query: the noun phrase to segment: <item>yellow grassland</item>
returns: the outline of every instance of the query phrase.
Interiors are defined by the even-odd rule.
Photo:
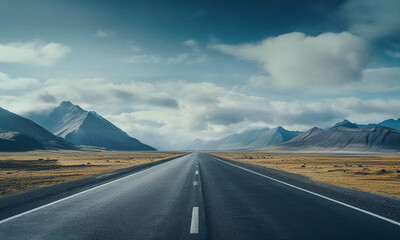
[[[57,151],[30,151],[32,152],[14,153],[0,153],[0,196],[18,193],[33,188],[41,187],[63,182],[80,179],[108,172],[119,169],[160,160],[184,154],[184,152],[105,152]]]

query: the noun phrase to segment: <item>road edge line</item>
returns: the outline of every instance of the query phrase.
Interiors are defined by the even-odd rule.
[[[308,193],[319,197],[336,203],[358,211],[369,215],[388,222],[398,226],[400,226],[400,222],[384,217],[379,215],[360,208],[354,206],[334,199],[328,197],[311,191],[305,189],[291,184],[265,175],[245,168],[222,160],[215,157],[211,155],[207,154],[216,160],[224,163],[252,173],[263,177],[274,181],[288,186]]]
[[[186,156],[190,155],[191,154],[186,154],[186,155],[176,158],[170,161],[164,162],[142,170],[137,172],[132,173],[126,176],[110,181],[94,187],[88,189],[74,194],[67,197],[63,198],[57,200],[38,207],[32,209],[9,217],[2,220],[0,220],[0,224],[2,224],[14,219],[15,219],[28,214],[39,210],[64,201],[75,197],[91,191],[109,184],[117,182],[137,174],[145,172],[153,168],[153,167],[160,166]]]

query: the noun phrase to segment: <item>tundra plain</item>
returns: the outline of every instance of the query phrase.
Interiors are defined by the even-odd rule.
[[[90,177],[94,175],[100,174],[128,167],[152,162],[185,154],[185,152],[111,152],[107,151],[97,152],[67,151],[29,151],[31,152],[5,153],[0,153],[0,197],[21,192],[30,189]]]

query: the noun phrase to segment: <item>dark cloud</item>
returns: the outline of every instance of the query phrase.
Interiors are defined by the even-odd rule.
[[[299,125],[318,126],[322,126],[330,122],[341,120],[347,117],[348,115],[344,113],[333,110],[328,108],[326,109],[305,109],[298,113],[283,113],[279,114],[275,120],[275,124],[280,125]]]
[[[47,92],[45,92],[43,93],[38,96],[38,100],[46,103],[56,103],[58,102],[57,98],[53,95]]]

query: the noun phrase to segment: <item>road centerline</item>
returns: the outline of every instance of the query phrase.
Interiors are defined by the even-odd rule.
[[[199,232],[199,207],[193,207],[192,214],[191,222],[190,233],[193,234],[198,234]]]

